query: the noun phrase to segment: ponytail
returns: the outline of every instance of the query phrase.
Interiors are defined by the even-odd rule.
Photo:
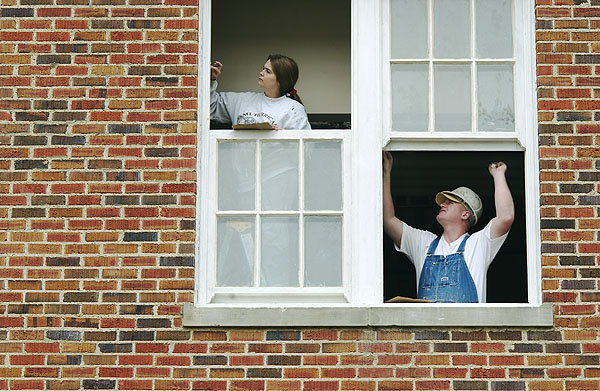
[[[298,79],[299,72],[297,64],[292,58],[278,54],[273,54],[268,56],[267,60],[271,62],[272,67],[280,87],[280,96],[286,96],[302,104],[303,103],[294,87]]]

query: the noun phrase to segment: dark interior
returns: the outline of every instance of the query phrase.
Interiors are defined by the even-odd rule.
[[[308,114],[308,118],[312,129],[349,129],[351,126],[351,114]],[[214,130],[219,129],[232,129],[232,124],[229,122],[225,123],[211,120],[210,124],[210,128]]]
[[[476,191],[482,200],[484,208],[481,220],[470,232],[475,232],[483,228],[494,216],[493,181],[487,169],[490,162],[504,161],[508,167],[506,176],[515,203],[515,220],[508,237],[489,269],[487,280],[487,302],[520,303],[527,303],[527,274],[526,261],[524,152],[418,152],[393,152],[392,191],[396,216],[412,227],[428,230],[439,235],[443,231],[435,219],[438,211],[434,198],[438,191],[451,190],[460,186],[466,186]],[[390,238],[384,234],[384,301],[396,296],[402,296],[416,298],[416,283],[415,270],[410,260],[401,253],[396,251]]]

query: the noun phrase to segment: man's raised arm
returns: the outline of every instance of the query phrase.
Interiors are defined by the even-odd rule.
[[[514,205],[511,193],[507,183],[505,174],[507,169],[506,163],[501,162],[493,163],[488,167],[490,174],[493,178],[494,184],[494,196],[496,215],[492,220],[491,231],[491,239],[494,239],[503,235],[508,232],[514,220]]]
[[[383,223],[385,232],[391,237],[398,247],[400,247],[401,243],[403,228],[403,222],[396,217],[391,192],[391,173],[393,162],[392,154],[387,151],[383,151],[382,157],[383,185]]]

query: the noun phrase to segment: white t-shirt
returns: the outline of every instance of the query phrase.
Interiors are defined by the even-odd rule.
[[[211,119],[223,122],[230,122],[235,125],[238,124],[248,124],[266,122],[284,129],[311,129],[304,106],[298,102],[286,96],[275,98],[267,97],[264,93],[250,92],[217,92],[217,82],[212,80],[211,87],[211,98],[210,102],[211,114]]]
[[[478,296],[478,300],[481,304],[486,302],[486,276],[488,268],[507,237],[508,233],[495,239],[491,239],[491,220],[483,229],[471,235],[467,240],[465,246],[464,258],[477,290]],[[416,229],[404,223],[400,249],[396,245],[396,250],[400,251],[408,256],[415,266],[416,271],[417,285],[420,279],[420,275],[430,244],[438,236],[430,232],[422,230]],[[453,242],[449,244],[442,235],[434,254],[435,255],[447,255],[456,253],[466,233]]]

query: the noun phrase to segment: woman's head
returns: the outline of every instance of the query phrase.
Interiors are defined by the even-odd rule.
[[[274,88],[275,84],[278,86],[278,95],[283,96],[289,94],[290,98],[302,103],[294,88],[295,85],[298,79],[299,72],[297,64],[292,58],[278,54],[273,54],[268,57],[260,77],[259,80],[259,84],[263,89]],[[269,75],[274,74],[274,79]]]

